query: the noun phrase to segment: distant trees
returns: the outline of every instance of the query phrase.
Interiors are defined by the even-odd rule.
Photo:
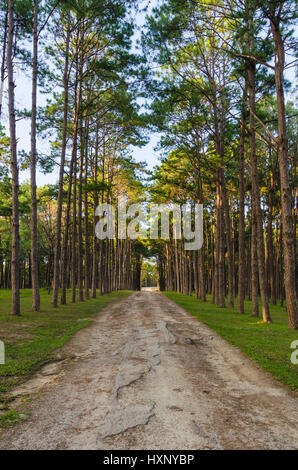
[[[146,261],[142,263],[142,286],[145,287],[156,287],[157,285],[157,278],[156,265],[147,261]]]
[[[271,322],[269,302],[286,301],[290,329],[298,327],[296,287],[296,216],[295,197],[297,157],[297,109],[285,96],[287,83],[284,77],[285,70],[291,67],[293,10],[291,1],[230,0],[204,3],[191,0],[163,0],[147,19],[147,29],[142,32],[143,58],[132,52],[133,25],[129,15],[136,2],[132,0],[103,1],[87,0],[48,2],[33,0],[4,0],[0,2],[1,30],[0,97],[0,117],[3,110],[4,83],[8,85],[9,111],[9,140],[1,127],[0,148],[3,169],[0,174],[0,286],[12,286],[13,313],[20,314],[19,287],[33,287],[32,310],[40,310],[39,287],[44,286],[52,290],[52,305],[57,308],[59,301],[65,305],[67,288],[71,288],[72,301],[84,300],[120,287],[141,287],[141,268],[145,247],[132,240],[97,240],[94,234],[97,221],[96,208],[99,203],[115,203],[118,195],[127,195],[128,201],[143,200],[146,191],[143,179],[144,166],[133,161],[129,151],[132,145],[144,145],[148,128],[161,132],[162,163],[155,169],[149,189],[151,199],[156,202],[199,203],[204,205],[204,246],[198,253],[183,251],[183,244],[172,236],[169,241],[154,245],[161,289],[174,289],[206,300],[207,293],[219,307],[234,308],[236,297],[238,314],[243,314],[245,296],[252,300],[252,316],[259,316],[259,293],[263,322]],[[31,111],[15,110],[15,78],[16,67],[30,71],[32,78]],[[16,114],[31,118],[31,138],[30,155],[17,153]],[[38,166],[46,172],[54,165],[59,166],[58,186],[37,188],[36,175]],[[30,167],[30,196],[26,184],[19,186],[18,175],[20,163]],[[45,85],[51,96],[43,108],[37,106],[38,87]],[[49,140],[51,149],[46,156],[38,152],[37,137]],[[151,108],[147,115],[142,115],[139,97],[148,97]],[[30,245],[19,237],[19,230],[30,239]],[[4,227],[11,228],[11,236],[5,233]],[[30,234],[26,224],[30,219]]]
[[[183,253],[180,242],[170,242],[160,253],[160,264],[164,287],[191,294],[193,287],[203,300],[206,289],[218,306],[224,307],[227,293],[229,307],[233,309],[234,297],[238,292],[238,312],[243,314],[245,292],[252,301],[252,316],[258,316],[258,293],[261,297],[263,322],[271,322],[269,307],[269,294],[273,303],[285,293],[290,328],[298,328],[295,280],[295,246],[293,223],[295,175],[289,172],[288,152],[296,159],[295,149],[288,144],[287,135],[283,73],[285,66],[284,41],[290,47],[290,27],[293,16],[289,2],[258,2],[254,0],[203,3],[199,2],[168,0],[154,10],[148,21],[147,32],[143,34],[143,45],[146,56],[162,67],[157,78],[153,75],[148,90],[155,95],[151,115],[152,125],[162,133],[160,146],[164,153],[162,165],[155,174],[157,185],[152,184],[152,198],[162,197],[165,202],[203,201],[205,210],[205,241],[200,253]],[[175,272],[175,262],[181,273]],[[295,119],[295,113],[288,119]]]
[[[128,190],[130,198],[138,198],[143,188],[138,175],[144,168],[132,161],[128,149],[131,144],[142,145],[146,140],[142,134],[143,121],[139,115],[136,100],[139,85],[131,79],[139,74],[140,59],[130,53],[131,38],[133,29],[127,14],[134,2],[121,0],[113,3],[90,0],[45,3],[37,0],[26,1],[24,12],[20,2],[11,2],[8,10],[3,2],[4,33],[3,54],[6,58],[9,78],[11,129],[10,133],[11,155],[13,233],[12,256],[6,251],[2,250],[1,264],[3,271],[1,286],[12,287],[14,313],[19,313],[19,287],[32,287],[32,310],[40,310],[39,286],[53,287],[52,304],[58,306],[58,288],[61,287],[61,303],[66,303],[66,289],[72,286],[72,301],[76,300],[78,288],[79,300],[88,299],[91,285],[93,298],[99,288],[101,293],[108,292],[120,286],[130,288],[139,284],[140,268],[137,262],[139,255],[132,253],[134,243],[109,240],[98,241],[95,236],[93,222],[94,212],[99,202],[114,202],[119,190]],[[17,53],[24,58],[23,64],[32,71],[32,101],[31,112],[22,113],[31,117],[31,142],[30,159],[21,162],[30,165],[30,218],[28,219],[28,208],[20,208],[21,221],[18,212],[18,167],[15,128],[15,114],[13,74],[13,60]],[[52,193],[46,205],[50,212],[44,206],[45,198],[36,187],[36,169],[39,164],[47,171],[49,160],[60,165],[58,187]],[[37,107],[37,91],[39,82],[62,90],[54,93],[51,102],[43,109]],[[25,246],[26,253],[21,253],[18,244],[19,222],[23,228],[25,218],[30,221],[31,246]],[[37,149],[37,131],[39,136],[51,139],[52,152],[47,161],[39,156]],[[24,28],[24,37],[32,40],[32,55],[26,50],[27,45],[19,36],[20,28]],[[2,78],[4,83],[6,67],[2,66]],[[23,270],[21,259],[23,254],[26,260]],[[96,251],[91,258],[91,244]]]

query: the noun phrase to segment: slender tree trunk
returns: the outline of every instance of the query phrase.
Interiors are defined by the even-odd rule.
[[[56,240],[54,260],[53,286],[52,303],[52,307],[58,307],[58,293],[60,276],[59,273],[59,268],[61,252],[61,226],[62,216],[63,194],[63,184],[65,161],[66,154],[67,136],[68,110],[69,93],[68,88],[69,56],[70,34],[70,21],[68,17],[67,33],[63,79],[64,96],[63,113],[63,127],[62,131],[61,154],[59,173],[58,194],[56,222]]]
[[[85,267],[85,299],[89,299],[89,289],[90,281],[89,283],[90,273],[90,268],[89,239],[89,235],[88,212],[88,196],[87,189],[85,189],[84,196],[84,220],[85,242],[85,257],[84,261]],[[84,182],[86,186],[88,182],[88,144],[89,124],[89,120],[87,119],[85,138],[85,177]]]
[[[73,209],[72,218],[73,222],[72,229],[72,252],[71,275],[71,280],[72,300],[73,304],[76,300],[77,267],[77,229],[76,225],[77,221],[77,158],[78,136],[78,127],[80,110],[80,106],[82,98],[82,86],[83,64],[83,59],[81,55],[79,62],[78,78],[79,84],[78,91],[75,97],[76,108],[75,113],[75,120],[73,140],[73,148],[72,152],[73,162]],[[81,37],[79,33],[77,37]]]
[[[218,241],[218,248],[217,246],[218,252],[218,306],[224,309],[225,305],[225,270],[224,247],[224,219],[223,200],[223,196],[222,177],[221,173],[222,169],[220,168],[218,173],[219,181],[220,181],[219,186],[219,201],[218,220],[217,222],[219,226]]]
[[[272,164],[271,157],[271,148],[269,149],[270,155],[270,183],[269,194],[268,217],[268,225],[267,229],[268,245],[268,250],[269,254],[268,259],[268,266],[270,285],[270,292],[271,302],[274,306],[276,303],[275,278],[275,268],[274,257],[273,234],[273,229],[272,225],[273,217],[273,200],[274,182]]]
[[[194,281],[195,295],[198,300],[199,297],[199,281],[198,264],[198,255],[195,251],[194,256]]]
[[[275,62],[275,79],[277,99],[278,117],[278,152],[280,176],[282,217],[285,279],[285,286],[286,302],[288,318],[288,325],[290,329],[298,329],[298,320],[295,271],[296,262],[294,248],[294,234],[292,222],[291,207],[291,195],[289,182],[288,165],[288,141],[286,128],[284,91],[283,80],[283,73],[285,60],[284,45],[279,26],[279,21],[275,18],[271,20],[271,27],[277,51],[277,59]]]
[[[215,244],[214,242],[215,248],[215,267],[214,274],[215,304],[218,305],[219,303],[219,261],[220,239],[220,202],[219,181],[217,177],[216,188],[216,210],[215,237]]]
[[[252,310],[251,314],[254,318],[259,316],[259,310],[258,289],[258,266],[257,243],[257,228],[256,219],[255,208],[253,204],[253,200],[252,199],[251,208],[251,288]]]
[[[251,167],[252,189],[252,202],[255,210],[257,230],[257,246],[258,262],[259,282],[262,306],[262,311],[263,321],[267,323],[272,323],[269,308],[266,274],[265,265],[264,243],[263,226],[262,215],[260,203],[260,194],[258,176],[255,135],[255,78],[256,68],[255,63],[250,62],[248,70],[249,104],[250,137]]]
[[[31,204],[30,219],[31,241],[31,267],[32,289],[32,311],[39,311],[40,309],[39,276],[38,250],[37,229],[37,211],[36,188],[36,125],[37,103],[37,85],[38,63],[38,33],[37,29],[38,21],[38,4],[37,0],[34,0],[33,40],[33,60],[32,93],[31,131],[31,155],[30,164],[31,186]]]
[[[2,112],[2,108],[4,89],[5,76],[6,62],[6,52],[7,44],[8,24],[8,11],[7,9],[5,13],[4,26],[4,34],[3,38],[2,55],[1,71],[0,84],[0,123],[1,121]]]
[[[67,204],[65,218],[65,225],[63,241],[62,247],[61,266],[61,301],[60,299],[62,305],[66,304],[66,292],[69,282],[69,277],[68,275],[70,267],[70,260],[68,243],[69,239],[70,219],[71,198],[72,186],[72,181],[74,168],[74,155],[72,155],[69,172],[68,192],[67,197]]]
[[[283,226],[282,211],[280,211],[280,220],[279,241],[279,259],[280,263],[279,278],[279,283],[280,301],[280,305],[283,306],[284,298],[284,285],[283,281],[284,277],[284,267],[283,246]]]
[[[98,216],[95,215],[96,209],[98,205],[99,200],[98,199],[98,191],[99,190],[95,189],[94,194],[94,217],[93,242],[92,265],[92,298],[96,298],[97,276],[97,268],[98,262],[97,258],[98,250],[98,241],[95,232],[96,225],[98,221]],[[97,181],[97,177],[98,155],[99,147],[98,124],[96,127],[96,139],[95,150],[94,163],[93,180],[95,184]]]
[[[245,285],[245,194],[244,171],[244,163],[245,141],[245,111],[246,110],[242,109],[241,120],[240,136],[239,155],[239,240],[238,263],[238,306],[237,304],[239,314],[244,314]],[[246,101],[246,92],[244,92],[244,101]]]
[[[180,286],[179,267],[179,261],[178,242],[176,238],[176,236],[174,239],[174,248],[175,262],[175,266],[176,284],[176,288],[177,292],[180,292]]]
[[[83,173],[84,147],[84,137],[83,120],[81,117],[80,124],[81,122],[80,129],[80,148],[79,171],[78,199],[78,256],[77,260],[78,280],[77,278],[79,300],[82,301],[84,300],[83,289],[83,246],[82,223],[82,195]]]
[[[228,308],[234,309],[234,268],[233,247],[232,230],[229,203],[227,195],[226,190],[223,171],[222,172],[222,180],[223,202],[225,219],[226,231],[226,240],[228,259]]]
[[[71,243],[72,251],[71,276],[71,280],[72,300],[73,304],[76,300],[76,294],[77,272],[77,245],[76,247],[77,239],[77,225],[76,227],[77,219],[77,162],[77,158],[76,143],[74,143],[75,148],[73,182],[73,199],[72,206],[73,204],[72,223],[72,245]]]
[[[211,231],[212,229],[211,238],[211,269],[212,275],[211,284],[212,282],[211,291],[211,301],[214,305],[215,301],[215,275],[213,274],[215,271],[215,250],[214,235],[213,220],[211,223]]]
[[[14,35],[14,0],[8,0],[9,28],[8,32],[7,55],[8,86],[9,106],[10,147],[12,182],[12,240],[11,263],[11,277],[12,299],[12,314],[16,315],[20,315],[19,270],[19,253],[20,249],[19,234],[19,179],[18,172],[17,147],[15,117],[15,103],[13,67],[12,54]]]

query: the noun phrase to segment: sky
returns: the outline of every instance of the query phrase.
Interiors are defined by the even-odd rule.
[[[15,68],[15,79],[16,85],[15,92],[17,109],[21,109],[25,108],[30,110],[31,106],[31,82],[30,71],[27,75]],[[136,147],[132,149],[132,155],[135,160],[139,162],[146,161],[148,170],[152,170],[159,162],[159,152],[154,150],[158,143],[160,135],[152,133],[148,144],[141,148]],[[30,119],[16,121],[18,144],[18,150],[25,150],[27,153],[30,149]],[[58,179],[59,166],[57,165],[52,173],[46,175],[37,170],[37,185],[42,186],[45,184],[55,184]],[[133,41],[133,49],[134,51],[136,42],[140,35],[141,30],[145,23],[145,13],[138,13],[135,19],[137,27]],[[38,153],[50,154],[49,142],[38,140]],[[142,7],[148,5],[147,15],[161,0],[144,0]],[[29,180],[30,174],[29,169],[20,171],[20,183]],[[38,94],[38,106],[43,106],[46,102],[47,94],[41,94],[39,89]],[[286,76],[293,82],[294,80],[294,70],[292,69],[287,72]],[[8,121],[7,109],[4,109],[2,124]]]
[[[16,107],[19,109],[31,109],[31,80],[30,73],[26,74],[20,71],[15,66],[15,84],[16,82],[15,95]],[[152,170],[158,163],[159,154],[154,149],[159,140],[159,135],[154,133],[150,135],[150,140],[148,144],[141,148],[135,147],[131,149],[132,156],[138,162],[142,162],[146,161],[148,170]],[[22,119],[16,122],[16,128],[18,143],[18,151],[23,150],[30,152],[30,119]],[[46,184],[54,184],[58,181],[59,167],[57,164],[52,173],[43,174],[41,171],[37,170],[37,185],[42,186]],[[140,35],[140,31],[145,22],[145,13],[139,13],[136,17],[136,24],[138,28],[135,33],[133,40],[133,51],[135,48],[135,44]],[[50,154],[50,147],[48,142],[38,139],[37,143],[38,153]],[[42,106],[46,104],[46,99],[51,96],[43,93],[38,90],[37,106]],[[30,169],[25,170],[20,170],[20,183],[30,179]],[[144,4],[148,5],[148,14],[151,10],[158,2],[158,0],[145,0]],[[8,119],[7,108],[3,113],[3,118],[2,123],[4,126]]]

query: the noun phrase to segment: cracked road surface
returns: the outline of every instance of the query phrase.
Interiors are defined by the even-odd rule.
[[[22,398],[21,410],[29,417],[26,421],[11,430],[5,430],[0,436],[0,449],[184,449],[297,449],[298,435],[297,427],[298,417],[295,395],[277,383],[234,348],[181,308],[158,292],[138,292],[104,309],[91,326],[79,332],[61,351],[62,356],[67,359],[47,367],[44,373],[50,380],[42,383],[42,390],[30,391],[30,385],[22,389],[34,399],[25,406]]]

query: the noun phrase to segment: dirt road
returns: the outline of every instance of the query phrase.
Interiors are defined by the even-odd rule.
[[[295,396],[258,369],[235,348],[229,345],[196,319],[158,292],[137,292],[116,304],[108,306],[98,317],[91,327],[81,331],[62,349],[62,356],[68,359],[46,367],[41,374],[31,382],[31,397],[34,383],[44,383],[44,389],[38,392],[31,403],[26,405],[27,420],[12,430],[6,430],[0,437],[0,449],[197,449],[272,449],[298,448],[298,423],[297,402]],[[16,392],[23,393],[30,391],[30,386]]]

